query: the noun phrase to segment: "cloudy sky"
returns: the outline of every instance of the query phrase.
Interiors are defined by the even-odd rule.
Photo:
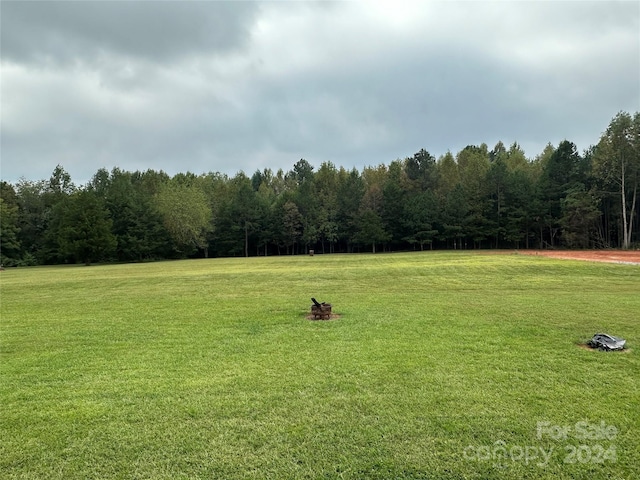
[[[532,159],[548,144],[570,139],[582,150],[595,143],[617,111],[640,111],[640,2],[523,1],[256,2],[128,1],[4,1],[0,2],[1,36],[1,178],[8,181],[48,179],[57,164],[63,165],[77,185],[88,181],[99,168],[203,173],[217,171],[233,175],[241,169],[250,175],[258,168],[289,169],[302,157],[317,167],[326,160],[347,168],[384,163],[409,156],[423,147],[437,157],[451,150],[454,154],[468,144],[518,142]]]

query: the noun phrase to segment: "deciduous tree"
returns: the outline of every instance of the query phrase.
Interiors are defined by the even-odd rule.
[[[19,228],[18,225],[18,206],[15,204],[9,204],[4,198],[0,197],[0,265],[14,266],[18,264],[21,256],[20,243],[18,237]]]
[[[632,238],[640,180],[640,112],[636,112],[633,118],[628,112],[620,112],[614,117],[597,145],[593,159],[595,175],[601,178],[605,184],[611,186],[619,197],[622,226],[622,248],[630,248]]]
[[[171,181],[160,187],[154,198],[154,202],[158,212],[162,215],[163,223],[178,247],[186,254],[190,253],[194,248],[205,250],[207,246],[207,233],[213,228],[212,221],[212,212],[205,194],[198,186]]]

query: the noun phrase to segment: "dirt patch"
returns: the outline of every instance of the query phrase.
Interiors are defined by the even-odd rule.
[[[527,255],[541,256],[560,259],[580,260],[611,263],[615,263],[635,265],[640,265],[640,250],[582,250],[578,251],[560,250],[517,250],[515,253]]]
[[[577,347],[583,349],[583,350],[596,351],[601,351],[597,348],[594,348],[588,345],[589,344],[585,344],[579,343],[581,344],[576,344]],[[630,349],[626,348],[622,350],[618,350],[614,352],[604,352],[607,353],[630,353]]]
[[[330,318],[316,318],[313,314],[309,314],[304,317],[308,320],[315,321],[326,321],[335,320],[341,318],[341,314],[332,314],[331,313]]]

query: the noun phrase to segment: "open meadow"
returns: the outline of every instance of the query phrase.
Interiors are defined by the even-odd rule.
[[[582,262],[513,254],[485,255],[468,252],[426,252],[393,254],[329,255],[195,260],[139,264],[19,268],[0,272],[0,479],[50,479],[192,479],[331,479],[467,479],[517,478],[636,479],[640,466],[640,266]],[[626,338],[628,350],[618,353],[594,351],[580,346],[599,330]],[[312,297],[331,303],[341,318],[328,321],[307,321]]]

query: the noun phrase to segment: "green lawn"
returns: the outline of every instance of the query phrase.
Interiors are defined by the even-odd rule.
[[[0,478],[74,479],[79,478],[256,478],[380,478],[539,478],[632,479],[640,463],[640,266],[550,260],[537,256],[428,252],[411,254],[345,255],[196,260],[142,264],[11,269],[0,273],[1,316],[0,371]],[[578,346],[600,330],[626,337],[629,349],[621,354],[586,350]],[[331,321],[306,321],[311,296],[331,303],[342,318]]]

